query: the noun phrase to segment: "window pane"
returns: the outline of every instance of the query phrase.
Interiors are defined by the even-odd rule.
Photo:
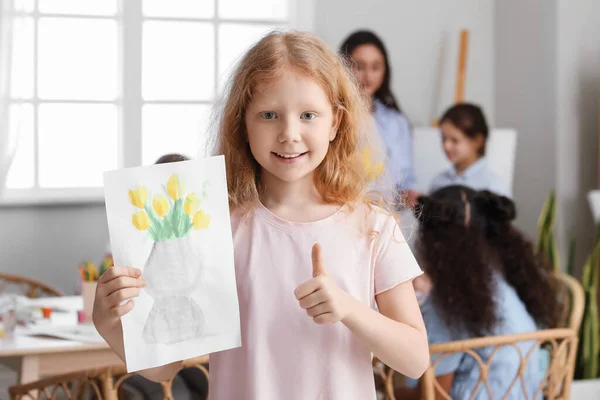
[[[14,9],[19,12],[33,12],[34,8],[34,0],[14,0]]]
[[[211,107],[207,105],[152,105],[143,106],[142,161],[144,165],[152,164],[163,155],[171,153],[178,153],[191,158],[197,156],[205,142],[207,129],[210,118]]]
[[[219,90],[222,90],[225,83],[239,60],[248,49],[265,35],[269,32],[277,28],[277,26],[273,25],[239,24],[220,24],[219,29],[219,58],[218,62],[219,74]]]
[[[28,17],[20,18],[14,18],[13,54],[11,72],[11,96],[17,98],[25,98],[29,99],[33,97],[33,56],[34,48],[33,19]]]
[[[83,99],[112,100],[117,97],[117,48],[117,22],[112,20],[102,20],[67,18],[41,18],[39,22],[39,58],[38,62],[39,94],[40,98],[65,99]]]
[[[142,89],[144,99],[161,100],[211,100],[214,93],[214,29],[212,23],[176,22],[149,21],[144,23],[143,43]]]
[[[39,0],[39,12],[46,13],[70,14],[91,15],[114,15],[117,11],[117,0]]]
[[[227,19],[260,20],[284,20],[288,18],[288,0],[255,0],[251,1],[245,0],[218,0],[218,9],[219,17]]]
[[[44,104],[39,107],[39,178],[41,187],[100,187],[103,183],[102,173],[107,170],[117,169],[118,165],[118,148],[117,109],[114,105],[94,104]]]
[[[30,188],[34,186],[34,152],[33,129],[33,105],[24,103],[19,105],[12,105],[10,112],[10,130],[15,133],[16,143],[16,152],[7,177],[6,188]]]
[[[212,18],[214,15],[214,0],[171,0],[167,1],[163,0],[144,0],[143,5],[143,12],[145,16],[158,17],[173,17],[196,18]]]

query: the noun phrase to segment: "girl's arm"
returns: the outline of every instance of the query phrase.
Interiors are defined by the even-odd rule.
[[[347,294],[350,298],[348,315],[340,321],[365,343],[379,360],[400,373],[414,379],[419,378],[429,366],[429,356],[427,335],[411,280],[375,296],[380,313],[376,311]]]
[[[415,379],[421,376],[429,365],[429,356],[427,336],[424,324],[411,281],[402,283],[376,296],[380,313],[365,305],[343,290],[327,274],[322,259],[320,246],[316,244],[313,248],[313,278],[298,287],[295,292],[300,305],[317,324],[331,323],[340,321],[346,326],[383,362],[398,372]]]
[[[115,266],[106,271],[98,280],[94,303],[94,307],[92,316],[94,325],[97,330],[121,360],[125,361],[125,354],[121,321],[121,317],[131,311],[134,305],[133,300],[139,293],[139,288],[147,286],[141,277],[141,271],[134,268],[127,268]],[[182,361],[137,372],[148,379],[157,382],[165,381],[173,377],[180,369]],[[126,300],[125,304],[121,303]]]

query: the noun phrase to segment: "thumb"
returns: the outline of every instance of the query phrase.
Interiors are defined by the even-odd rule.
[[[322,251],[321,247],[319,243],[315,243],[312,248],[312,253],[313,275],[313,279],[320,275],[328,276],[327,275],[323,261],[322,255]]]

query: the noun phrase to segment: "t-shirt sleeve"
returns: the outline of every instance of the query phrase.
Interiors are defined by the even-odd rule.
[[[423,273],[415,258],[395,219],[391,216],[386,216],[382,227],[377,239],[374,267],[374,293],[377,295],[393,288],[399,284],[411,280]]]

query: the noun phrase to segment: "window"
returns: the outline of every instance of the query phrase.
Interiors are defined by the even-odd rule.
[[[11,129],[18,129],[18,148],[8,176],[5,198],[54,200],[63,197],[71,201],[82,198],[102,200],[102,172],[117,168],[151,164],[163,154],[176,152],[194,157],[202,146],[212,106],[238,58],[251,44],[273,29],[291,27],[310,30],[308,3],[285,0],[15,0],[16,7],[11,96]]]

